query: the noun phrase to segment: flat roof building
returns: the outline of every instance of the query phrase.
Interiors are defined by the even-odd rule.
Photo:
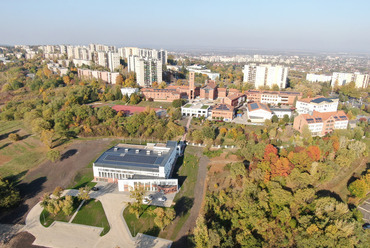
[[[178,156],[181,154],[181,148],[176,141],[169,141],[165,144],[148,143],[147,145],[141,145],[119,144],[109,149],[100,156],[93,164],[94,180],[114,183],[118,183],[119,189],[121,191],[129,191],[137,186],[141,186],[150,191],[162,190],[166,193],[173,192],[177,192],[178,188],[178,184],[177,179],[170,179],[171,174]]]

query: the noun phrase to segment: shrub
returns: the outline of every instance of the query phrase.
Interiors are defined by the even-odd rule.
[[[51,150],[47,152],[46,156],[51,162],[55,162],[59,160],[60,158],[60,152],[56,150]]]
[[[18,134],[12,133],[10,134],[9,134],[8,138],[12,141],[16,141],[20,140],[20,136]]]

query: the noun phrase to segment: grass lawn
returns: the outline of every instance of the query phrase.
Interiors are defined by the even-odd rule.
[[[24,127],[22,121],[5,121],[7,122],[0,121],[0,177],[8,177],[13,176],[10,180],[17,181],[21,180],[22,178],[28,170],[38,165],[45,160],[45,157],[47,150],[46,146],[42,144],[38,138],[31,135],[31,132]],[[11,133],[16,133],[22,138],[18,141],[12,141],[7,137]]]
[[[158,108],[163,107],[161,108],[167,109],[167,108],[172,106],[172,103],[170,102],[156,102],[142,101],[136,105],[128,103],[127,104],[127,105],[134,106],[138,106],[143,107],[150,106],[152,108]],[[125,103],[121,101],[112,101],[114,102],[110,102],[110,104],[125,105],[126,105],[126,103]]]
[[[95,201],[95,199],[90,199],[89,201],[85,202],[73,220],[72,223],[88,225],[90,226],[103,227],[104,229],[100,235],[101,236],[105,235],[110,229],[110,227],[106,216],[102,205],[100,201]]]
[[[43,226],[48,227],[55,221],[57,221],[68,222],[78,207],[80,203],[80,202],[77,197],[73,197],[73,210],[70,216],[66,216],[61,210],[56,216],[54,216],[44,209],[41,214],[40,217],[40,221]]]
[[[208,157],[209,158],[219,157],[223,152],[223,149],[219,149],[215,150],[212,150],[204,151],[203,154],[204,155]]]
[[[160,233],[159,237],[174,240],[184,224],[187,220],[190,215],[190,210],[193,205],[194,197],[195,186],[197,179],[199,158],[194,155],[197,151],[198,148],[194,147],[187,147],[185,151],[184,157],[178,159],[173,177],[178,179],[181,187],[179,193],[177,193],[174,200],[175,204],[174,208],[176,212],[176,219],[164,230]]]
[[[142,211],[140,216],[137,220],[136,215],[129,212],[129,207],[126,207],[123,213],[123,216],[130,230],[132,236],[135,237],[138,233],[142,233],[153,236],[158,236],[160,229],[156,224],[155,226],[154,220],[155,216],[149,214],[149,210],[153,210],[157,208],[156,206],[142,205],[141,206]]]

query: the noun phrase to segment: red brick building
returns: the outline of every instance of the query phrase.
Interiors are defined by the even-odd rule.
[[[211,112],[212,110],[211,115],[212,119],[219,119],[227,121],[229,121],[233,119],[235,115],[234,107],[230,105],[224,104],[220,104],[213,106]]]

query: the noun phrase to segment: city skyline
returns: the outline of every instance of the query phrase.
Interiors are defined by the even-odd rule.
[[[365,31],[370,29],[370,18],[366,13],[370,3],[362,0],[357,0],[349,5],[347,1],[309,1],[301,2],[286,0],[277,2],[265,1],[254,2],[248,1],[231,1],[222,4],[216,1],[188,1],[183,4],[167,1],[158,1],[154,2],[144,1],[136,2],[104,1],[76,1],[53,2],[41,1],[35,2],[21,0],[3,2],[4,11],[3,16],[5,21],[0,24],[1,35],[0,44],[4,45],[25,44],[35,45],[48,44],[78,44],[101,43],[119,46],[135,46],[173,49],[206,48],[218,48],[231,49],[235,48],[260,50],[267,49],[272,50],[338,52],[370,52],[370,48],[366,45],[370,42],[370,35]]]

